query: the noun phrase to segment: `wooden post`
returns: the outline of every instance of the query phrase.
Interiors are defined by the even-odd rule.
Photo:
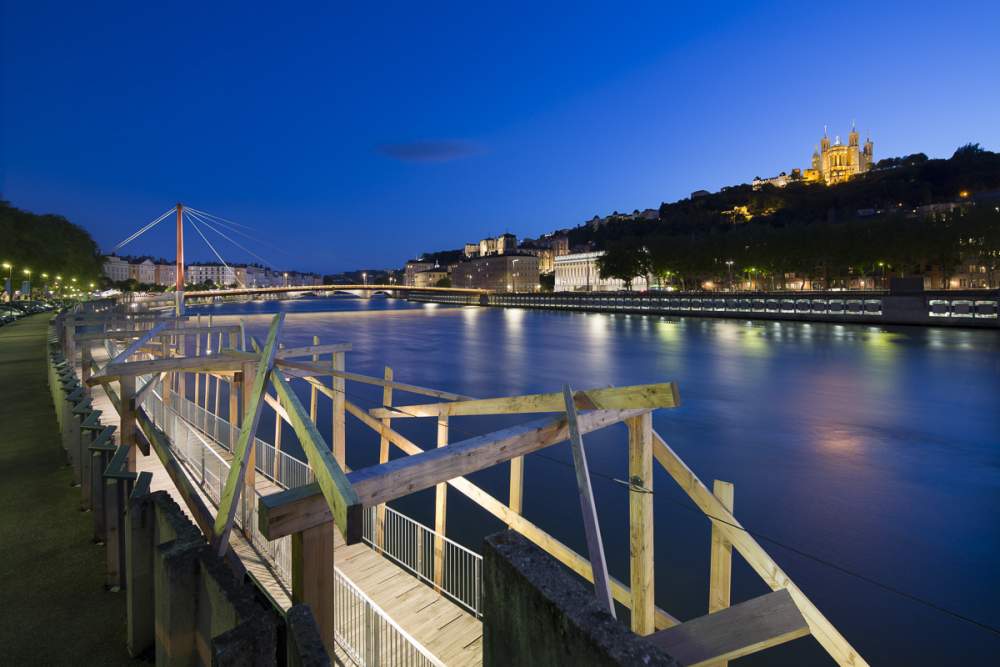
[[[329,655],[333,656],[335,647],[334,624],[335,579],[334,568],[334,522],[328,522],[291,535],[292,583],[292,604],[308,604],[319,627],[321,637]]]
[[[332,401],[333,408],[332,413],[332,451],[337,462],[342,469],[346,469],[345,413],[346,383],[344,378],[334,375],[331,379],[331,388],[335,391]],[[333,352],[332,357],[332,370],[345,372],[345,352]]]
[[[198,406],[200,393],[200,373],[194,373],[194,404]],[[195,334],[195,356],[201,356],[201,351],[200,334]],[[198,317],[198,326],[200,326],[200,314]]]
[[[183,371],[177,373],[178,382],[177,391],[178,402],[177,406],[178,410],[182,410],[184,405],[184,401],[186,397],[186,375]],[[186,352],[186,336],[181,334],[178,338],[178,354],[183,357]]]
[[[730,606],[732,556],[732,544],[717,527],[717,522],[713,521],[711,537],[710,582],[708,612],[714,613]],[[713,494],[731,514],[733,510],[734,496],[734,487],[732,483],[718,480],[713,481]]]
[[[118,433],[120,445],[129,445],[127,471],[136,472],[136,407],[135,403],[136,381],[136,376],[124,376],[119,379],[121,392],[120,397],[120,421]]]
[[[444,536],[446,532],[447,492],[447,482],[436,484],[435,495],[435,528],[434,551],[434,581],[436,590],[440,590],[443,586],[444,572]],[[449,424],[447,415],[439,415],[437,422],[437,447],[445,447],[448,443],[448,434]]]
[[[379,465],[388,462],[390,450],[390,441],[388,437],[388,432],[391,427],[391,418],[387,416],[381,419],[382,430],[380,436]],[[375,539],[376,549],[380,551],[383,547],[384,535],[385,504],[378,504],[376,511]],[[382,399],[383,407],[391,407],[393,398],[393,390],[392,386],[393,376],[393,369],[386,365],[384,372],[383,398]]]
[[[282,425],[283,421],[279,412],[275,409],[275,425],[274,446],[276,454],[276,466],[278,465],[277,458],[281,451],[282,431]],[[280,398],[276,398],[278,404],[280,407]],[[276,470],[276,476],[278,473]]]
[[[161,384],[162,397],[162,401],[165,406],[169,406],[170,402],[170,390],[173,380],[173,373],[167,373],[164,378]],[[161,355],[164,360],[170,358],[170,352],[169,341],[170,337],[166,336],[162,339],[161,347],[162,347]]]
[[[630,575],[632,599],[631,612],[631,628],[638,635],[648,635],[654,632],[655,606],[653,535],[653,495],[645,490],[652,491],[652,481],[653,446],[651,413],[646,413],[626,420],[629,433],[629,476],[632,486],[629,495]]]
[[[241,373],[237,372],[232,377],[228,384],[229,398],[229,448],[231,452],[235,446],[238,436],[238,430],[240,425],[239,408],[239,397],[241,394]]]
[[[88,341],[81,349],[81,383],[85,385],[91,374],[92,352],[91,345]]]
[[[218,441],[218,425],[220,414],[220,396],[221,380],[219,375],[215,375],[215,382],[214,413],[216,418],[214,422],[215,427],[213,433],[215,441]],[[216,353],[221,352],[223,338],[223,334],[220,332],[218,339],[218,345],[216,349]]]
[[[315,425],[317,420],[318,396],[318,391],[315,386],[311,386],[310,401],[310,419]],[[313,335],[313,345],[319,345],[320,341],[319,336]],[[313,364],[318,363],[319,359],[319,354],[313,354],[312,357]]]
[[[523,499],[523,490],[524,460],[523,456],[513,458],[510,462],[509,505],[512,512],[519,515],[522,513]]]

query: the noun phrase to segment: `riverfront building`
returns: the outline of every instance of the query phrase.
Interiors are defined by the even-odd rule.
[[[415,286],[416,282],[416,274],[420,272],[430,270],[435,267],[435,263],[424,261],[412,260],[407,262],[404,269],[403,282],[403,286]]]
[[[439,281],[448,277],[448,271],[439,267],[418,272],[413,275],[413,286],[418,287],[435,287]]]
[[[601,276],[598,266],[598,259],[605,253],[602,251],[592,252],[567,254],[554,259],[555,280],[554,291],[560,292],[575,291],[620,291],[626,289],[625,282],[620,279]],[[632,282],[632,289],[640,291],[648,290],[648,282],[646,276],[637,276]]]
[[[452,283],[454,287],[487,289],[499,292],[536,292],[540,290],[539,277],[539,258],[529,254],[504,254],[478,257],[459,263],[453,272]]]

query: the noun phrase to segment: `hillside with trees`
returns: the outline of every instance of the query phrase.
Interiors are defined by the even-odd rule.
[[[25,268],[30,268],[36,281],[42,272],[77,277],[81,284],[97,280],[101,274],[101,264],[98,246],[86,230],[58,215],[33,213],[16,208],[6,201],[0,201],[0,260],[14,264],[15,282],[19,281],[21,272]]]
[[[950,159],[930,160],[921,154],[883,160],[871,171],[842,184],[831,186],[792,183],[782,189],[768,184],[755,191],[749,184],[725,188],[721,192],[661,205],[659,221],[624,220],[595,227],[586,225],[570,230],[571,243],[607,250],[601,269],[607,275],[624,279],[649,274],[663,283],[691,290],[706,281],[725,281],[745,276],[761,286],[782,287],[787,273],[830,287],[843,286],[850,277],[926,274],[933,271],[947,278],[965,260],[980,261],[995,270],[1000,250],[1000,214],[996,206],[1000,180],[1000,155],[971,144],[959,148]]]

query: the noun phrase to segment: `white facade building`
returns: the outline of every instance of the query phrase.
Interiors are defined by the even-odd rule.
[[[220,264],[211,264],[207,265],[191,265],[187,267],[185,277],[185,282],[189,284],[199,284],[208,281],[218,286],[227,287],[237,282],[237,277],[234,269]]]
[[[155,283],[158,285],[167,287],[174,286],[176,282],[176,265],[173,263],[157,263],[155,266]]]
[[[116,256],[108,256],[104,258],[103,268],[103,272],[111,281],[118,282],[128,280],[130,276],[129,263],[125,260]]]
[[[554,258],[555,283],[554,288],[555,292],[576,291],[622,291],[626,289],[625,283],[622,279],[610,278],[602,278],[596,261],[604,254],[604,251],[568,254]],[[632,290],[637,291],[643,291],[648,289],[647,278],[643,276],[638,276],[632,280]]]
[[[151,285],[155,283],[156,275],[155,265],[150,259],[145,259],[140,262],[131,262],[128,264],[129,268],[129,277],[141,284]]]

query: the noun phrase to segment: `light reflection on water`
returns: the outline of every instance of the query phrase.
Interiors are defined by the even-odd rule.
[[[289,311],[284,339],[287,345],[308,344],[315,333],[325,342],[351,341],[347,370],[381,376],[384,363],[393,366],[397,380],[483,397],[558,390],[566,381],[578,388],[671,381],[679,383],[682,407],[657,413],[653,425],[709,486],[714,477],[734,482],[736,515],[751,529],[997,626],[1000,614],[993,599],[1000,586],[994,563],[1000,551],[1000,425],[1000,343],[996,332],[982,331],[639,316],[429,306],[381,299],[365,301],[337,299],[220,307],[212,313]],[[762,544],[872,664],[948,664],[959,646],[963,655],[986,663],[1000,646],[989,634],[917,606],[766,542]],[[678,506],[685,498],[662,470],[655,477],[657,596],[660,605],[684,619],[706,613],[709,533],[705,519]],[[526,464],[525,515],[580,552],[585,550],[572,467],[531,455]],[[627,492],[619,484],[594,476],[611,574],[628,581]],[[627,471],[624,428],[616,427],[585,437],[592,471],[621,479]],[[449,494],[449,535],[476,549],[482,537],[503,527],[456,493]],[[812,640],[799,640],[743,664],[814,664],[823,656]],[[349,429],[349,464],[354,467],[373,464],[378,437],[352,423]],[[519,421],[500,417],[452,419],[454,441]],[[743,564],[736,565],[733,598],[741,601],[767,591]],[[471,477],[503,501],[507,493],[507,468],[501,467]],[[432,420],[400,420],[398,429],[421,444],[434,445]],[[423,493],[399,502],[405,512],[432,524],[432,495]],[[379,388],[349,386],[353,400],[369,408],[380,403]],[[249,317],[249,330],[263,336],[268,316]],[[561,444],[545,455],[570,463],[569,451]],[[318,419],[325,436],[330,424],[328,405]],[[917,626],[936,630],[913,633]]]

